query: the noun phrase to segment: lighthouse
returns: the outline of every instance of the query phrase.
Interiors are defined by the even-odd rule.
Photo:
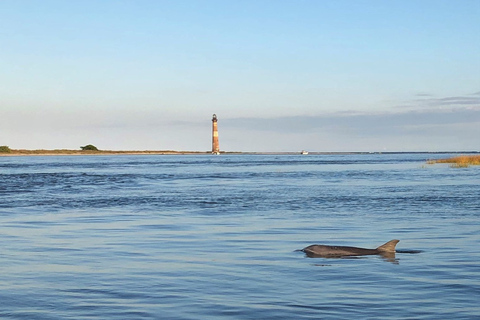
[[[212,123],[212,154],[216,154],[216,155],[220,154],[220,152],[218,136],[217,117],[216,114],[213,114]]]

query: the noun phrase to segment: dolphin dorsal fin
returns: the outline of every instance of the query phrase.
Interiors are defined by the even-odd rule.
[[[382,252],[395,252],[395,247],[400,240],[399,240],[393,239],[395,240],[390,240],[390,241],[382,245],[375,249]]]

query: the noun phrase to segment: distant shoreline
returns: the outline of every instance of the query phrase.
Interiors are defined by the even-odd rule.
[[[0,153],[0,156],[60,156],[65,155],[65,156],[88,155],[154,155],[171,155],[194,154],[208,154],[211,152],[191,151],[171,151],[173,150],[155,151],[152,150],[138,151],[133,150],[131,151],[99,150],[100,151],[80,150],[75,150],[61,149],[49,150],[41,149],[35,150],[17,149],[12,149],[11,152]]]
[[[158,151],[152,150],[137,151],[133,150],[123,150],[119,151],[111,150],[101,150],[97,151],[77,150],[60,149],[50,150],[40,149],[36,150],[16,149],[12,149],[11,152],[0,153],[0,156],[76,156],[87,155],[91,156],[100,155],[211,155],[211,151],[185,151],[163,150]],[[478,151],[440,151],[436,152],[422,151],[415,151],[411,152],[309,152],[309,155],[326,155],[373,154],[478,154]],[[300,155],[300,152],[221,152],[221,154],[230,155]]]

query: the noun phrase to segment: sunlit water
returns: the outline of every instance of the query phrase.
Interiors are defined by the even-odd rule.
[[[458,169],[443,165],[425,165],[425,159],[450,155],[412,154],[378,155],[316,155],[128,156],[0,157],[0,319],[374,319],[480,319],[480,167]],[[401,239],[395,259],[385,259],[379,256],[345,259],[309,258],[296,250],[312,244],[348,245],[373,248],[391,239]]]

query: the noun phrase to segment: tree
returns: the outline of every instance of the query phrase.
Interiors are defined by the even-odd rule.
[[[7,146],[0,146],[0,153],[11,153],[11,149]]]
[[[86,151],[99,151],[98,148],[93,145],[89,144],[89,145],[79,147],[83,150]]]

